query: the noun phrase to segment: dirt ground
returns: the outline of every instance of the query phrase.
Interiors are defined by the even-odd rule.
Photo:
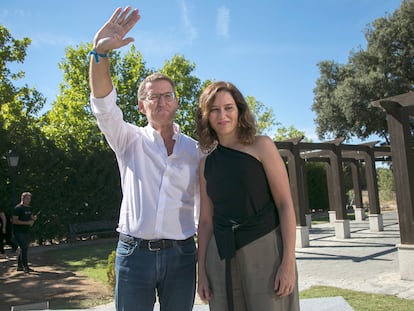
[[[43,246],[33,246],[29,248],[29,264],[36,272],[26,273],[16,270],[17,265],[16,256],[10,254],[10,249],[6,254],[10,257],[7,259],[0,259],[0,311],[11,311],[11,306],[48,301],[50,309],[65,309],[88,308],[109,303],[113,300],[113,294],[111,289],[107,286],[57,265],[48,258],[46,250],[51,247],[69,247],[66,243],[65,245]],[[201,304],[203,303],[196,294],[195,304]],[[95,243],[99,243],[99,240],[88,242]]]
[[[17,305],[49,301],[50,309],[74,308],[74,302],[82,301],[82,307],[89,307],[107,303],[111,301],[113,296],[111,290],[106,286],[100,283],[55,265],[47,257],[47,252],[41,251],[47,247],[34,247],[29,249],[29,263],[36,272],[26,273],[16,270],[16,256],[6,253],[10,257],[7,259],[0,259],[0,311],[10,311],[12,305]]]

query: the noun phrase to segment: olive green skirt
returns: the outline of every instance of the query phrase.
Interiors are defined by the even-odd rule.
[[[245,246],[238,250],[235,256],[231,261],[234,310],[239,311],[269,311],[273,310],[284,311],[296,311],[300,310],[298,288],[298,278],[296,278],[296,286],[294,291],[291,295],[281,298],[277,297],[274,290],[274,283],[276,272],[281,262],[283,249],[280,229],[278,228],[273,231]],[[206,258],[206,272],[209,279],[210,285],[213,295],[209,303],[210,311],[228,311],[227,303],[225,277],[225,261],[219,258],[214,235],[210,241],[208,246]]]

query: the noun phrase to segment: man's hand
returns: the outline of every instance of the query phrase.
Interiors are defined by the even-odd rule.
[[[119,8],[116,9],[111,17],[96,34],[94,39],[93,46],[96,52],[100,54],[109,52],[110,51],[124,46],[135,40],[131,37],[124,38],[126,34],[130,31],[140,18],[139,12],[138,8],[131,11],[131,7],[127,6],[125,9]]]

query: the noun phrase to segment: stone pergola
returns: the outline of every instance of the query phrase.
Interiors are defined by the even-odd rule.
[[[407,93],[375,101],[372,104],[385,110],[387,117],[388,128],[390,136],[392,161],[392,168],[394,176],[399,220],[400,234],[401,244],[397,245],[399,256],[399,266],[402,279],[410,280],[414,280],[414,143],[413,139],[414,135],[414,92]]]
[[[301,142],[303,137],[275,143],[280,153],[287,161],[291,190],[295,208],[297,227],[297,247],[309,247],[309,229],[311,221],[311,215],[309,209],[309,204],[305,166],[305,161],[314,161],[325,162],[327,168],[326,172],[329,198],[330,216],[335,225],[336,237],[344,239],[350,238],[350,232],[349,221],[346,216],[346,203],[342,167],[344,162],[349,162],[351,167],[354,193],[355,214],[357,219],[363,219],[362,197],[360,183],[360,166],[365,163],[365,176],[367,184],[369,208],[370,231],[383,231],[383,222],[380,210],[375,165],[376,160],[382,160],[390,155],[390,146],[375,146],[377,142],[355,145],[342,144],[343,139],[320,143]]]

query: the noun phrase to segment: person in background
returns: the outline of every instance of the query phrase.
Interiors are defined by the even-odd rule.
[[[7,224],[7,219],[4,211],[0,209],[0,258],[3,259],[7,258],[4,248],[4,241],[6,236]]]
[[[7,211],[0,208],[0,249],[1,257],[5,258],[9,257],[5,254],[4,246],[8,244],[11,248],[11,250],[13,255],[15,254],[18,248],[18,246],[14,239],[13,232],[12,218],[10,214]]]
[[[7,222],[6,228],[5,241],[6,243],[5,244],[10,246],[13,255],[16,254],[18,247],[17,243],[15,240],[13,230],[12,215],[6,211],[5,210],[6,224]]]
[[[298,285],[295,252],[296,219],[285,165],[273,141],[268,136],[256,136],[255,120],[241,92],[230,82],[214,82],[206,88],[200,96],[197,129],[200,148],[209,154],[201,161],[200,168],[201,202],[198,232],[198,293],[201,299],[209,301],[210,311],[234,310],[261,311],[277,310],[294,311],[299,309]]]
[[[116,271],[115,304],[117,310],[152,311],[158,294],[160,309],[166,311],[191,311],[194,305],[196,274],[196,248],[194,238],[198,216],[199,202],[198,166],[202,155],[195,140],[180,132],[178,124],[174,123],[178,102],[173,81],[163,74],[156,73],[144,78],[138,89],[138,109],[146,116],[148,123],[144,128],[125,122],[121,110],[116,104],[117,94],[110,76],[110,52],[133,41],[133,39],[125,36],[140,18],[139,11],[128,6],[124,9],[120,8],[116,9],[112,16],[95,35],[90,60],[89,79],[91,90],[91,106],[99,127],[116,155],[121,178],[122,198],[118,227],[119,237],[116,253]]]
[[[14,207],[12,220],[13,222],[13,230],[15,239],[20,249],[20,252],[17,258],[17,271],[23,271],[26,273],[33,272],[34,270],[28,266],[28,248],[30,243],[29,230],[37,219],[37,215],[33,215],[32,210],[30,205],[32,196],[31,192],[23,192],[21,195],[21,202]]]

